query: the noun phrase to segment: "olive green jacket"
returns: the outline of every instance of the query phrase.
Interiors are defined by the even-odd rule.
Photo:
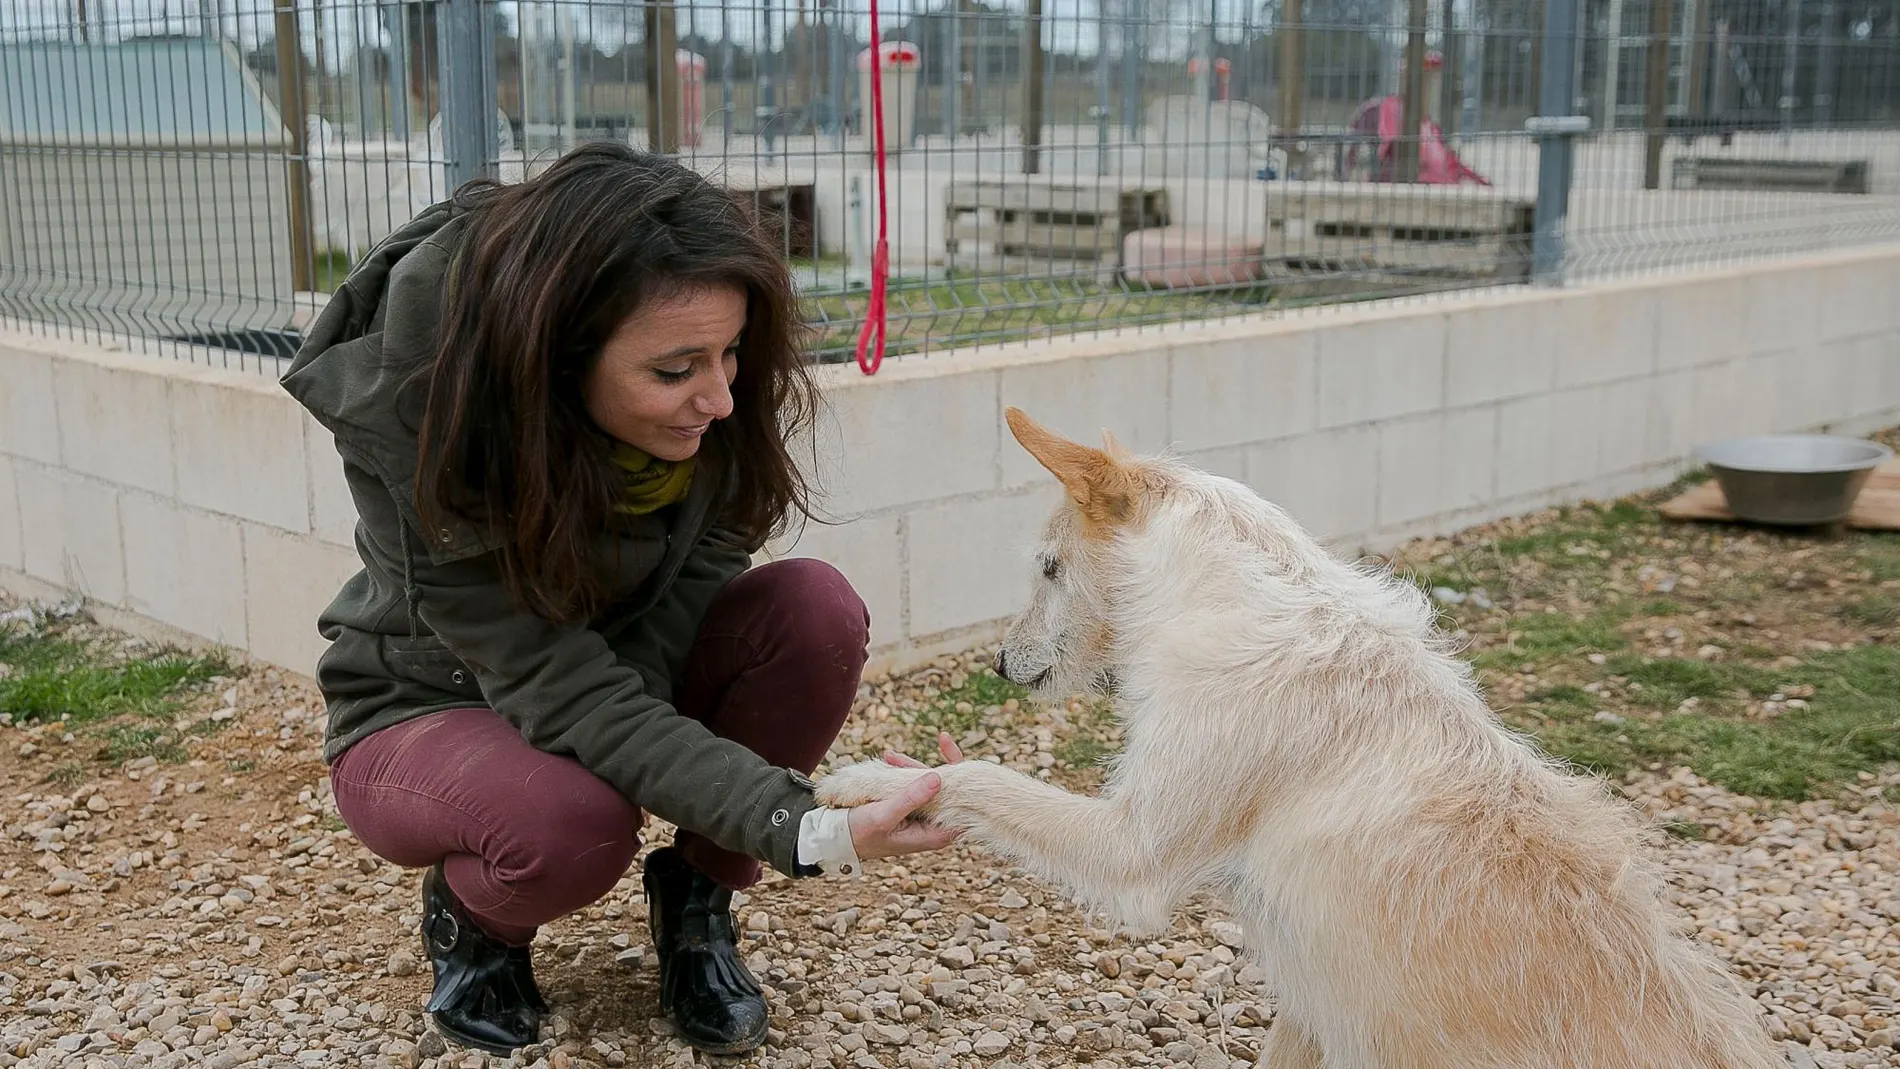
[[[281,384],[333,434],[359,518],[354,537],[363,564],[318,619],[318,630],[332,644],[319,661],[317,678],[329,709],[326,762],[374,731],[432,712],[475,705],[491,706],[540,750],[572,757],[652,814],[793,875],[800,818],[814,805],[810,779],[766,762],[742,745],[717,737],[670,705],[672,688],[709,605],[721,588],[749,566],[751,546],[716,524],[725,477],[705,464],[684,503],[603,533],[602,557],[619,561],[609,609],[584,625],[556,625],[514,605],[499,575],[494,534],[465,523],[424,531],[414,504],[421,391],[398,388],[431,353],[447,267],[466,224],[438,204],[388,237],[346,278],[313,325]]]

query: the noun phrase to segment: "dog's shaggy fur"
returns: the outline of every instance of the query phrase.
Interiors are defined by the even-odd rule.
[[[1713,957],[1675,931],[1633,815],[1595,781],[1566,773],[1500,724],[1434,626],[1434,611],[1415,588],[1386,574],[1336,560],[1282,511],[1239,484],[1164,458],[1139,459],[1062,440],[1011,409],[1011,430],[1069,491],[1047,528],[1033,601],[1009,628],[998,669],[1045,699],[1112,689],[1127,738],[1100,797],[1079,796],[981,759],[943,766],[933,817],[1137,930],[1159,930],[1188,895],[1209,889],[1225,897],[1277,993],[1279,1011],[1260,1064],[1275,1069],[1754,1069],[1781,1064],[1751,1003]],[[820,803],[843,807],[891,796],[926,771],[870,761],[838,769],[819,783]]]

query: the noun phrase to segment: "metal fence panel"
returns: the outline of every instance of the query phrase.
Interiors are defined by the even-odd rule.
[[[151,339],[177,355],[274,369],[314,305],[380,237],[476,174],[516,180],[586,139],[611,138],[670,154],[757,198],[800,281],[820,360],[847,360],[865,311],[877,206],[862,58],[873,39],[909,45],[915,68],[885,75],[891,232],[890,337],[896,352],[1479,286],[1556,283],[1900,237],[1900,0],[890,0],[874,34],[865,0],[173,0],[17,0],[0,6],[0,315],[47,329]]]

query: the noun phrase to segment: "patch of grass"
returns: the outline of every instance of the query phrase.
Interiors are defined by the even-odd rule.
[[[1595,652],[1611,653],[1627,645],[1616,628],[1626,617],[1626,609],[1610,606],[1584,618],[1561,613],[1542,613],[1529,615],[1513,620],[1507,643],[1503,646],[1483,651],[1472,658],[1481,668],[1507,669],[1546,657]]]
[[[1706,838],[1706,830],[1703,825],[1692,822],[1680,821],[1671,821],[1664,825],[1665,832],[1676,838],[1694,841],[1700,841]]]
[[[916,722],[922,752],[934,754],[937,731],[946,731],[954,738],[959,738],[981,726],[986,710],[1002,705],[1012,699],[1020,702],[1028,696],[1026,691],[991,671],[985,670],[969,676],[962,685],[941,693],[919,712]]]
[[[114,764],[149,756],[163,763],[180,763],[190,755],[185,741],[194,738],[202,738],[222,729],[225,725],[207,720],[192,724],[182,729],[138,719],[124,718],[98,726],[97,735],[103,744],[99,755]]]
[[[78,761],[67,761],[53,768],[45,778],[45,782],[60,787],[74,787],[85,779],[86,772],[85,766]]]
[[[1600,563],[1602,551],[1614,552],[1633,532],[1654,526],[1654,519],[1645,507],[1633,501],[1620,501],[1607,506],[1568,507],[1560,510],[1557,522],[1526,534],[1500,540],[1495,548],[1504,557],[1533,557],[1553,567],[1570,567]]]
[[[1900,760],[1900,709],[1893,696],[1900,693],[1900,649],[1887,646],[1865,646],[1823,654],[1783,675],[1781,682],[1812,684],[1817,690],[1807,709],[1789,711],[1769,721],[1731,719],[1699,712],[1675,713],[1653,721],[1634,719],[1608,725],[1591,720],[1558,722],[1533,732],[1547,751],[1587,769],[1613,777],[1650,764],[1687,765],[1703,777],[1749,796],[1795,800],[1813,797],[1853,781],[1860,771],[1873,771]],[[1669,664],[1651,672],[1658,687],[1721,687],[1742,681],[1759,684],[1768,674],[1759,668],[1727,666],[1728,671],[1705,674],[1683,671],[1679,664]]]
[[[1626,656],[1611,659],[1609,666],[1612,672],[1640,685],[1641,689],[1631,693],[1635,701],[1652,708],[1670,711],[1691,697],[1718,702],[1771,693],[1784,677],[1763,669],[1743,663],[1706,661],[1678,658],[1647,658]]]
[[[1547,712],[1554,713],[1584,714],[1592,711],[1600,704],[1598,700],[1578,686],[1566,684],[1545,689],[1529,696],[1528,701]]]
[[[1842,605],[1839,610],[1840,616],[1851,621],[1873,627],[1887,627],[1900,625],[1900,597],[1881,595],[1870,595]]]
[[[1690,611],[1689,607],[1681,601],[1669,597],[1656,596],[1644,600],[1637,608],[1637,612],[1641,615],[1652,617],[1671,617],[1685,614]]]
[[[1095,766],[1115,751],[1090,734],[1080,734],[1054,746],[1053,753],[1058,760],[1073,769],[1083,769]]]
[[[0,681],[0,711],[11,715],[15,722],[52,721],[65,717],[70,723],[83,723],[122,714],[160,716],[177,709],[179,692],[227,670],[226,664],[215,658],[166,653],[121,661],[84,644],[56,636],[0,629],[0,660],[12,668]]]
[[[1856,539],[1855,556],[1870,573],[1874,582],[1900,581],[1900,537],[1877,534],[1863,534]]]
[[[1054,332],[1191,319],[1246,312],[1269,301],[1269,289],[1258,285],[1191,291],[1149,290],[1085,278],[1020,278],[966,275],[939,280],[894,280],[888,289],[888,353],[898,354],[952,343],[1044,335]],[[810,294],[804,302],[804,317],[816,334],[814,349],[820,362],[848,361],[869,304],[868,291],[835,292]]]

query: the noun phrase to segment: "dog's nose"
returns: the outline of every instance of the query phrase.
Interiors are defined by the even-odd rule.
[[[1008,678],[1005,666],[1005,651],[999,648],[993,660],[993,665],[995,673],[1004,679]]]

